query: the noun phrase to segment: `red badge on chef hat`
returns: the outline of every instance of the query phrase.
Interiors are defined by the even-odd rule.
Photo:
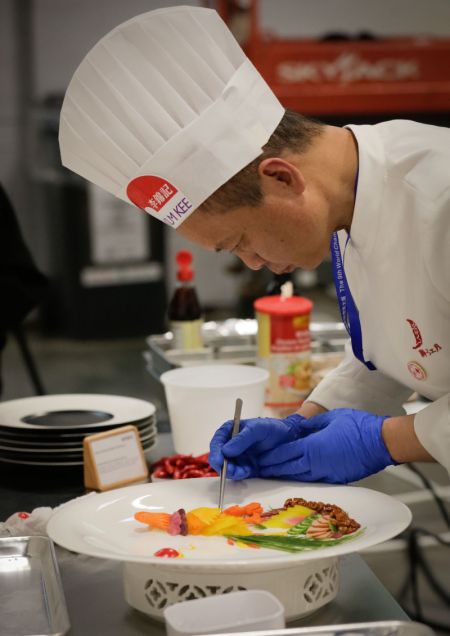
[[[185,194],[164,178],[153,175],[142,175],[131,180],[128,185],[126,191],[127,195],[131,202],[154,217],[168,225],[175,228],[179,226],[194,210],[193,205]]]
[[[166,180],[158,176],[144,175],[133,179],[127,186],[127,197],[138,207],[152,213],[158,213],[165,205],[178,191],[175,187]]]
[[[426,379],[427,378],[427,374],[426,370],[417,362],[415,361],[411,361],[407,363],[407,367],[409,371],[413,376],[416,380],[421,381]]]

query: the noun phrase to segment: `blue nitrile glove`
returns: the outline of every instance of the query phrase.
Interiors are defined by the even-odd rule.
[[[240,431],[231,441],[230,437],[233,425],[233,421],[226,421],[215,433],[210,444],[209,463],[219,474],[225,457],[230,460],[227,467],[227,478],[238,480],[258,476],[258,456],[280,445],[297,439],[301,434],[301,424],[307,420],[298,414],[293,414],[282,420],[270,418],[257,418],[242,420],[240,424]]]
[[[307,482],[346,483],[356,481],[379,471],[389,465],[395,464],[385,445],[381,435],[382,425],[386,418],[363,411],[351,409],[336,409],[318,415],[307,420],[311,433],[296,441],[282,444],[258,457],[258,477],[278,477]]]

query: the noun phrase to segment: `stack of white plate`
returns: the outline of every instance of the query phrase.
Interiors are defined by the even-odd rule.
[[[0,403],[0,463],[43,466],[61,466],[74,467],[83,465],[83,440],[86,436],[129,425],[137,426],[144,452],[150,450],[156,443],[157,433],[155,413],[155,405],[146,401],[122,396],[91,394],[61,394],[32,397],[8,401]]]

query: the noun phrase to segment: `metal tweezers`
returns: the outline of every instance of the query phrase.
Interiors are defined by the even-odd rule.
[[[221,471],[220,475],[219,492],[219,502],[218,506],[221,512],[223,509],[223,504],[225,489],[226,477],[228,461],[225,457],[224,462]],[[232,431],[230,440],[239,432],[240,423],[242,407],[242,399],[238,398],[236,400]]]

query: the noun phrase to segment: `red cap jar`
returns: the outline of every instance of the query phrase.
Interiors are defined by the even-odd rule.
[[[269,377],[266,395],[266,406],[278,410],[288,410],[292,411],[299,407],[311,389],[311,342],[309,326],[311,313],[313,305],[312,301],[304,297],[275,295],[260,298],[253,302],[258,325],[258,364],[269,370]]]

